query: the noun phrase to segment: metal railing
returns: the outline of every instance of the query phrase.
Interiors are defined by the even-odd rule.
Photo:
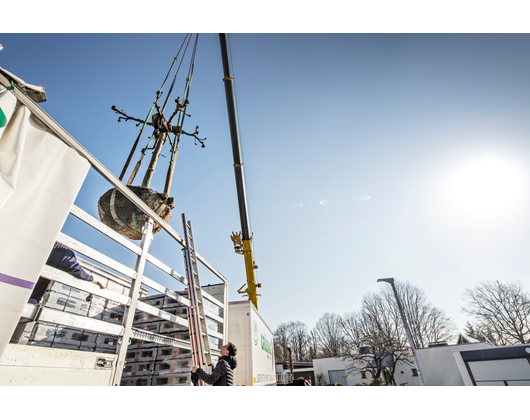
[[[276,374],[276,381],[277,385],[284,385],[288,384],[293,383],[293,377],[290,373],[286,372],[282,373]]]
[[[140,301],[140,287],[144,286],[178,302],[185,307],[189,307],[190,301],[183,296],[144,275],[145,261],[150,263],[182,284],[187,287],[187,279],[148,252],[151,240],[143,240],[142,248],[111,230],[78,207],[73,204],[71,214],[107,236],[137,255],[137,269],[133,269],[84,244],[78,240],[61,232],[57,238],[58,242],[105,267],[109,268],[131,280],[129,296],[105,289],[101,289],[96,285],[76,278],[64,272],[46,265],[40,275],[47,279],[108,300],[124,306],[125,310],[123,325],[108,322],[44,307],[34,309],[29,303],[25,315],[36,321],[56,324],[79,329],[119,336],[115,372],[112,384],[119,385],[121,378],[128,345],[131,338],[139,339],[184,349],[192,349],[189,341],[177,339],[133,327],[135,310],[149,314],[159,319],[169,321],[189,329],[189,320]],[[220,309],[221,317],[210,310],[208,305],[204,305],[206,317],[222,326],[222,332],[207,329],[208,336],[223,340],[225,335],[226,302],[221,302],[203,290],[203,299],[208,301],[210,306]],[[212,355],[220,356],[219,349],[212,349]],[[225,299],[227,294],[227,283],[223,282]],[[144,264],[139,263],[143,257]]]

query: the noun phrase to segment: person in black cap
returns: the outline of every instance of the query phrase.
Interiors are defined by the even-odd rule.
[[[221,357],[211,374],[206,373],[205,371],[198,366],[194,365],[191,370],[192,374],[192,382],[196,383],[198,379],[202,380],[206,383],[215,386],[233,386],[234,378],[233,368],[234,370],[237,365],[237,361],[235,357],[237,353],[237,348],[233,343],[229,342],[221,348]]]

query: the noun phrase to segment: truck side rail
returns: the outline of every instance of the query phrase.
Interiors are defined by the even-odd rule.
[[[88,293],[108,299],[129,307],[132,299],[121,294],[103,289],[96,285],[76,278],[64,272],[46,265],[41,272],[42,277]],[[58,242],[83,255],[118,272],[123,275],[132,279],[137,278],[137,272],[130,268],[89,247],[61,232],[57,238]],[[139,301],[136,306],[138,310],[185,327],[189,327],[189,321],[143,302]],[[190,303],[188,299],[168,289],[143,275],[142,284],[160,292],[160,293],[177,301],[188,307]],[[91,330],[97,332],[109,332],[104,328],[98,328],[98,323],[92,323],[93,328],[89,328],[86,322],[70,322],[73,318],[57,317],[63,321],[54,323]],[[204,291],[203,297],[220,308],[224,308],[224,304]],[[224,324],[224,319],[212,313],[205,306],[205,316],[218,322]],[[223,338],[222,334],[208,330],[208,335],[217,338]],[[149,332],[144,339],[148,341],[160,342],[155,335],[151,341]],[[123,336],[123,330],[113,329],[114,335]],[[173,277],[178,279],[179,274],[170,268]],[[156,259],[152,258],[155,263],[163,264]],[[76,207],[74,211],[78,214],[80,209]],[[45,313],[49,315],[48,311],[55,311],[49,308]],[[42,313],[39,318],[43,322]],[[161,269],[167,273],[170,270]],[[213,350],[214,355],[219,352]],[[94,221],[101,225],[100,221]],[[45,322],[53,322],[49,320]]]
[[[122,338],[118,342],[117,365],[112,384],[119,385],[126,351],[130,337],[139,337],[143,340],[166,344],[177,347],[186,345],[184,341],[138,329],[132,326],[133,317],[136,310],[185,326],[188,325],[188,321],[139,300],[139,291],[143,285],[181,303],[185,306],[189,306],[189,300],[144,275],[145,262],[148,262],[185,286],[187,279],[149,253],[150,240],[142,240],[142,246],[137,245],[107,227],[79,207],[73,205],[70,211],[72,215],[129,250],[137,256],[136,270],[131,268],[86,245],[60,231],[57,241],[69,247],[76,252],[131,279],[130,296],[121,295],[80,280],[47,266],[42,271],[42,276],[66,285],[113,301],[125,306],[125,314],[123,326],[67,313],[48,308],[40,308],[37,314],[41,320],[46,319],[58,324],[87,329],[99,332],[109,332]],[[25,105],[30,111],[37,118],[66,144],[89,162],[92,168],[149,217],[149,221],[146,225],[147,235],[152,239],[151,228],[147,228],[149,224],[157,223],[173,239],[182,246],[186,246],[184,240],[176,231],[104,166],[28,96],[19,88],[11,90],[19,103]],[[226,329],[227,289],[229,281],[202,256],[196,251],[197,259],[224,284],[224,303],[203,291],[203,298],[220,309],[223,317],[213,313],[206,308],[205,316],[222,325],[223,333],[207,330],[206,334],[214,338],[223,339]],[[9,87],[11,82],[5,75],[0,73],[0,84]],[[221,355],[216,350],[211,353]],[[36,312],[30,308],[29,312]]]
[[[120,347],[130,343],[123,343],[123,336],[188,350],[192,350],[189,341],[181,340],[133,327],[130,328],[130,332],[126,336],[125,319],[122,325],[65,312],[51,308],[41,307],[34,309],[28,304],[25,313],[32,314],[31,318],[38,321],[97,333],[114,335],[120,338],[118,342]],[[41,272],[41,276],[54,282],[109,300],[126,307],[131,307],[131,297],[106,289],[102,289],[95,284],[78,279],[63,271],[45,265]],[[86,245],[61,231],[56,240],[74,251],[134,281],[138,278],[138,272],[131,268]],[[72,214],[92,227],[111,238],[136,255],[141,254],[141,248],[115,232],[106,232],[106,226],[75,205],[72,208]],[[189,329],[188,320],[138,300],[135,305],[135,310],[149,314],[159,319],[172,322]],[[191,301],[144,275],[141,279],[141,285],[145,286],[157,291],[162,295],[173,299],[185,307],[189,307]],[[147,261],[183,284],[187,284],[186,280],[178,273],[156,258],[148,254]],[[213,313],[205,305],[205,316],[219,323],[223,328],[223,333],[209,329],[203,333],[211,337],[222,340],[224,336],[225,319]],[[203,298],[219,308],[224,309],[225,304],[204,291]],[[119,364],[120,352],[118,348],[118,357],[116,361],[116,370],[121,365],[122,370],[125,363]],[[212,349],[212,354],[220,358],[220,350]],[[116,372],[116,376],[121,377],[121,372]],[[123,350],[120,356],[125,357]]]
[[[137,273],[133,270],[121,264],[61,232],[57,238],[58,242],[85,256],[90,258],[132,279],[136,278]],[[137,255],[141,255],[141,248],[124,237],[118,234],[90,215],[75,205],[72,206],[71,214],[95,229],[104,234]],[[143,275],[142,284],[155,290],[184,304],[189,307],[189,300],[177,294],[158,283]],[[187,279],[149,253],[146,260],[165,273],[187,286]],[[203,290],[203,298],[207,300],[220,308],[224,309],[226,305]],[[205,315],[219,322],[224,323],[223,319],[209,312],[207,307],[205,307]]]

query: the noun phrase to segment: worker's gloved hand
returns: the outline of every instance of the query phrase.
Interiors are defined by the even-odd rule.
[[[91,283],[93,283],[97,284],[100,288],[101,289],[105,289],[105,288],[102,283],[94,279],[92,279]],[[86,301],[91,302],[93,298],[93,295],[91,294],[89,294],[86,299]]]
[[[99,285],[100,289],[105,289],[105,288],[102,283],[96,280],[92,280],[92,283],[94,283],[98,285]]]

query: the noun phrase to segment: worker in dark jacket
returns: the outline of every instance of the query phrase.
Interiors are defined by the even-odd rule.
[[[98,281],[97,281],[80,266],[73,251],[67,247],[57,242],[56,242],[46,262],[46,265],[62,270],[75,277],[84,280],[95,283],[102,289],[105,287]],[[29,300],[29,303],[39,303],[43,296],[50,282],[50,280],[40,277],[34,288]],[[88,295],[87,300],[88,301],[92,300],[92,295]]]
[[[199,379],[203,380],[206,383],[215,386],[233,386],[234,378],[233,368],[234,370],[237,365],[237,361],[235,357],[237,353],[237,348],[233,343],[229,342],[221,349],[221,357],[211,374],[206,373],[204,370],[195,365],[192,367],[191,372],[197,375]]]

